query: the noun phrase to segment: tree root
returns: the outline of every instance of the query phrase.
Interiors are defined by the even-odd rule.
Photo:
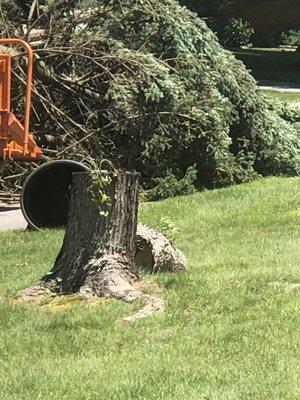
[[[22,303],[27,304],[25,303],[34,304],[40,304],[44,302],[45,301],[51,301],[57,294],[48,287],[41,282],[39,282],[26,288],[22,290],[16,294],[13,299],[20,303]]]
[[[161,272],[173,272],[182,271],[185,269],[186,261],[185,257],[181,251],[173,246],[172,242],[161,233],[143,224],[139,223],[137,224],[136,239],[136,249],[135,264],[152,273]]]
[[[89,272],[83,284],[78,291],[79,298],[88,302],[97,298],[113,298],[127,302],[132,302],[139,299],[145,306],[136,312],[122,318],[123,322],[134,322],[135,320],[147,317],[154,313],[163,311],[165,305],[163,300],[153,295],[145,294],[139,289],[138,285],[140,278],[128,270],[122,261],[117,259],[114,255],[95,261],[94,265],[89,267]],[[18,302],[28,304],[32,303],[44,305],[46,301],[51,302],[55,296],[70,294],[61,292],[59,281],[54,279],[47,282],[42,281],[19,292],[15,298]]]

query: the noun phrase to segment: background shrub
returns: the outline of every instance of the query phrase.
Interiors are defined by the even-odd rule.
[[[197,178],[197,173],[196,164],[187,169],[186,173],[182,179],[178,179],[175,174],[171,170],[167,170],[166,175],[163,177],[154,179],[155,187],[148,193],[147,198],[150,200],[157,200],[165,198],[191,194],[195,192],[195,188],[194,184]]]
[[[280,40],[280,44],[287,46],[300,46],[300,31],[298,30],[288,30],[290,31],[283,32],[281,35]]]
[[[251,26],[249,22],[243,19],[239,18],[231,18],[227,23],[221,31],[220,34],[221,41],[225,46],[230,47],[239,47],[249,45],[251,38],[254,33],[254,29]]]

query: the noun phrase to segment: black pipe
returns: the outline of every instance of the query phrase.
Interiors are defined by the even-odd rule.
[[[44,164],[39,167],[30,173],[24,183],[21,196],[21,208],[24,216],[30,228],[36,229],[49,228],[61,228],[66,226],[69,207],[69,195],[73,172],[82,172],[90,170],[87,166],[77,162],[69,160],[56,160]]]

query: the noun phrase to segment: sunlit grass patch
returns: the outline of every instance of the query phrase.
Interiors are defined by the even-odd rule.
[[[102,300],[93,306],[76,301],[76,296],[57,300],[53,307],[20,306],[9,300],[17,291],[35,281],[51,268],[61,245],[63,235],[62,231],[0,233],[0,326],[0,399],[7,400],[31,399],[120,400],[209,400],[295,400],[299,398],[298,383],[299,336],[298,331],[300,243],[299,225],[300,179],[271,178],[225,189],[204,192],[155,203],[142,203],[140,209],[140,220],[158,229],[167,216],[177,229],[175,243],[186,255],[188,262],[187,272],[181,274],[163,273],[148,277],[167,303],[165,312],[131,324],[121,324],[120,318],[138,308],[139,304],[129,305],[116,300]]]

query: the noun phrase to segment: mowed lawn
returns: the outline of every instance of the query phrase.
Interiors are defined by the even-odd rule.
[[[188,269],[184,274],[159,274],[150,278],[160,283],[166,304],[165,312],[128,325],[120,322],[120,318],[141,305],[137,304],[128,305],[114,300],[107,300],[93,306],[78,304],[60,308],[24,306],[15,304],[9,298],[20,289],[35,281],[50,268],[59,249],[63,235],[60,231],[0,233],[0,384],[0,399],[7,400],[136,400],[296,400],[300,397],[299,384],[299,301],[298,293],[300,254],[300,179],[270,178],[221,190],[209,191],[156,203],[141,204],[140,219],[157,229],[168,216],[177,228],[175,243],[187,255]]]
[[[282,100],[283,102],[290,103],[292,107],[296,102],[298,108],[299,106],[300,108],[300,93],[286,92],[271,90],[262,90],[263,93],[268,97],[272,99]]]

